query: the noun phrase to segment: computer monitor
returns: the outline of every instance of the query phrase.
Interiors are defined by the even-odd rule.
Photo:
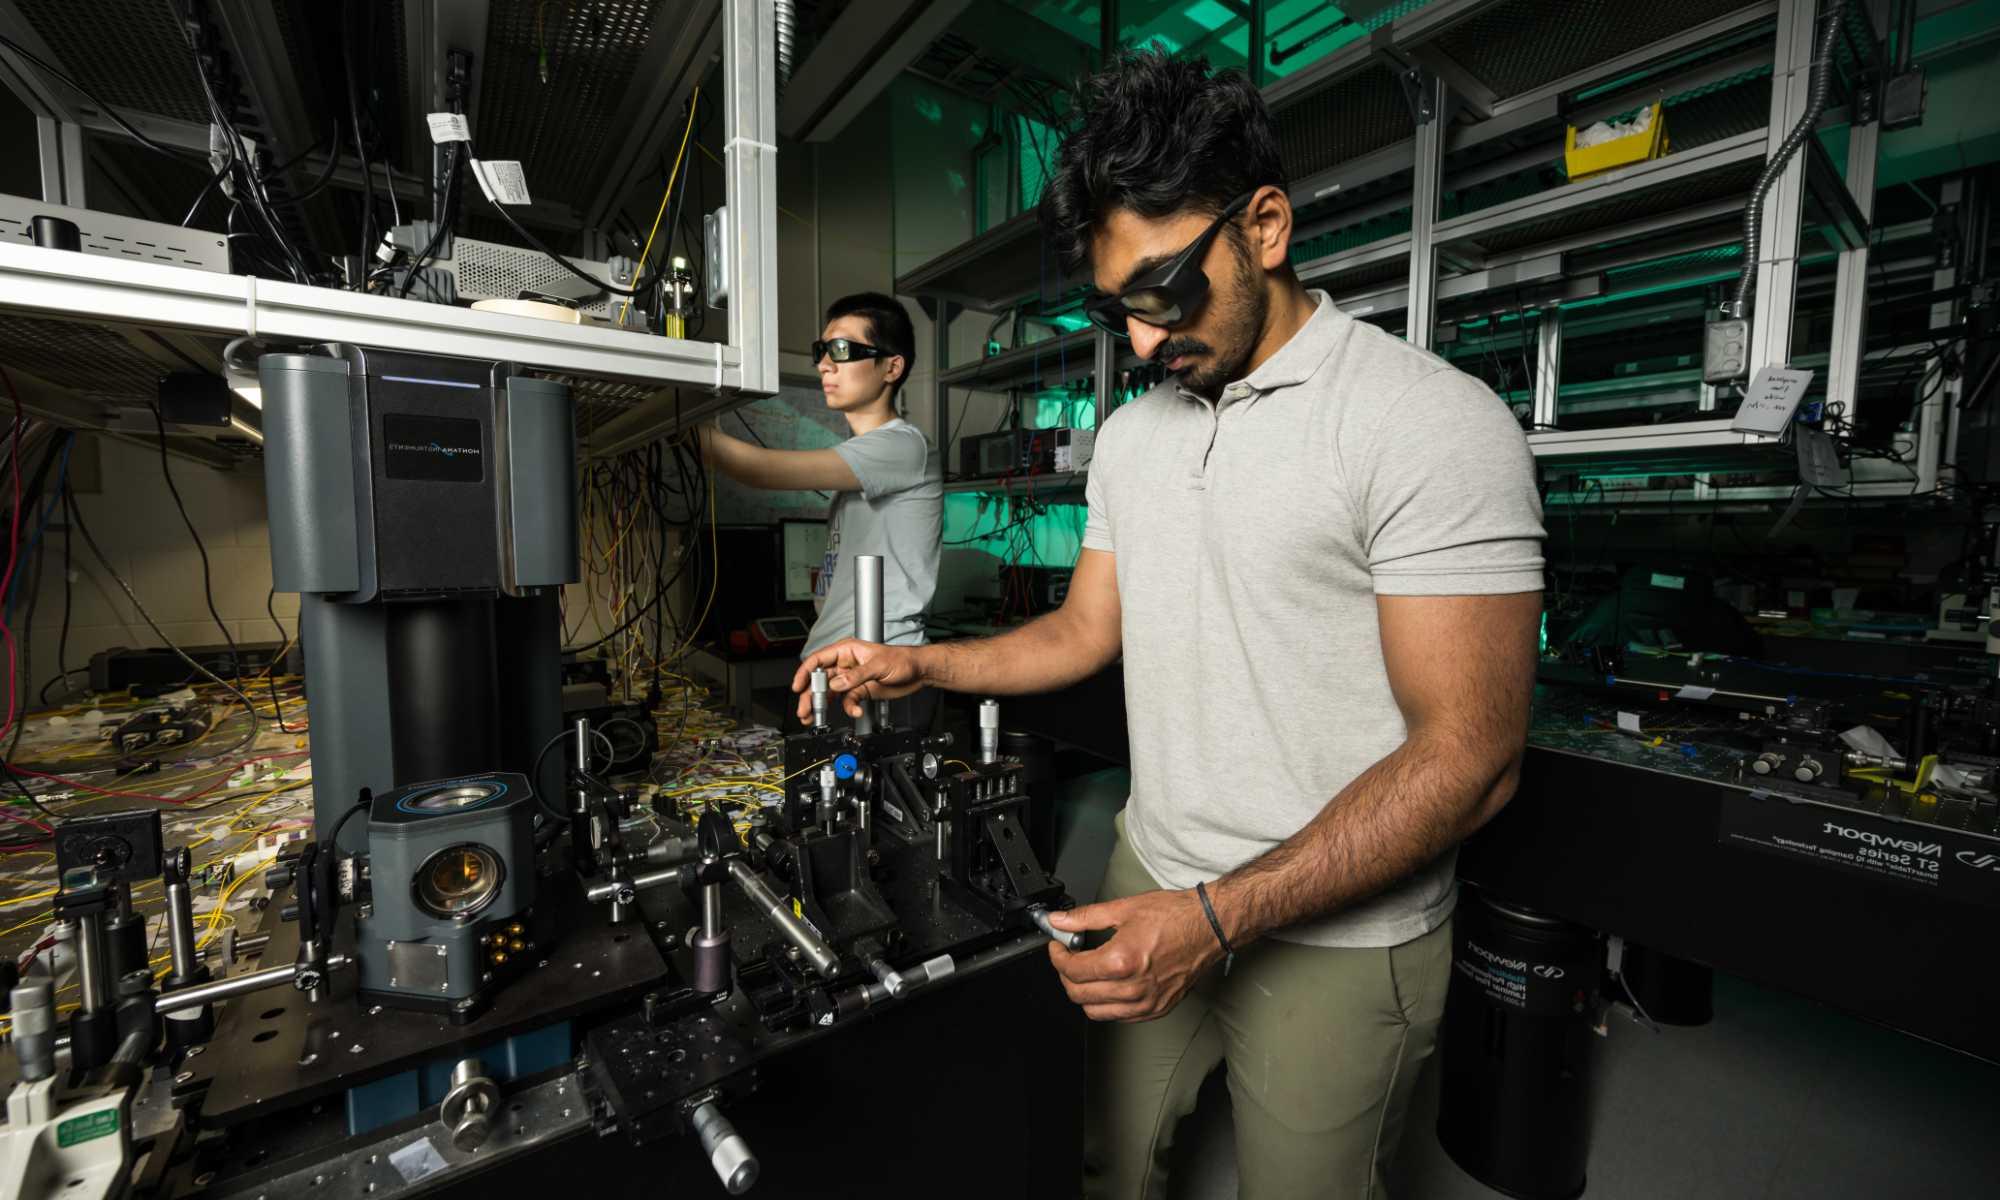
[[[823,564],[827,543],[827,521],[817,519],[785,519],[780,522],[782,580],[782,596],[786,603],[812,603],[815,598],[815,580]]]

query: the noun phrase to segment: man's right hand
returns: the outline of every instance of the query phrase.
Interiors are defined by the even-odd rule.
[[[813,669],[827,670],[829,690],[842,696],[842,707],[850,717],[860,718],[864,701],[886,701],[909,695],[924,686],[920,655],[924,647],[883,645],[848,639],[815,652],[801,661],[791,688],[799,694],[798,715],[802,723],[811,722],[810,677]]]

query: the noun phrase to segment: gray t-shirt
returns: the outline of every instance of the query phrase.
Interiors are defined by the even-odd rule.
[[[921,430],[898,417],[884,425],[833,447],[861,483],[861,492],[838,492],[829,509],[827,548],[817,586],[819,612],[802,656],[855,633],[855,559],[866,554],[883,557],[885,638],[891,644],[920,644],[925,640],[926,614],[934,593],[941,554],[943,494],[939,457]]]
[[[1186,888],[1229,872],[1302,829],[1346,784],[1404,742],[1407,730],[1391,692],[1379,640],[1376,595],[1507,594],[1542,590],[1541,515],[1531,454],[1508,408],[1483,384],[1385,332],[1344,315],[1316,291],[1317,311],[1293,339],[1214,404],[1165,383],[1114,413],[1103,425],[1087,481],[1086,548],[1114,552],[1122,612],[1123,664],[1133,766],[1126,832],[1141,863],[1164,887]],[[1285,940],[1325,946],[1380,947],[1399,944],[1443,924],[1455,903],[1454,852],[1381,893],[1331,916],[1277,932]]]

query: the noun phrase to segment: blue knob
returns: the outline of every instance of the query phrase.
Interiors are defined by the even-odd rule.
[[[853,778],[858,768],[857,759],[851,754],[844,753],[836,757],[833,761],[833,766],[837,778],[844,781]]]

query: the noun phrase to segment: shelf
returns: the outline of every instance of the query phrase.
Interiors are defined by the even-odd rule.
[[[1686,151],[1681,151],[1466,215],[1438,222],[1433,230],[1437,246],[1485,255],[1560,242],[1570,248],[1582,248],[1638,233],[1652,234],[1675,226],[1680,218],[1707,220],[1717,208],[1739,207],[1735,197],[1748,192],[1763,167],[1767,133],[1759,128]]]
[[[1018,387],[1059,385],[1093,370],[1096,333],[1094,329],[1084,329],[1010,349],[942,372],[938,381],[945,386],[975,388],[980,390],[1003,391]]]
[[[1499,114],[1644,65],[1770,19],[1779,9],[1775,0],[1673,0],[1669,3],[1631,4],[1610,0],[1443,0],[1397,19],[1390,34],[1396,51],[1434,70],[1480,117]]]
[[[279,342],[351,343],[386,349],[505,361],[578,383],[580,393],[622,398],[677,384],[735,389],[742,385],[741,355],[729,346],[554,322],[147,262],[117,260],[0,242],[0,312],[16,329],[46,334],[57,323],[127,342],[135,329],[164,340],[187,336],[203,342],[253,335]],[[597,382],[614,380],[638,387],[614,387]]]
[[[1789,458],[1789,452],[1779,451],[1776,438],[1733,431],[1728,417],[1715,420],[1579,431],[1535,431],[1526,436],[1536,460],[1562,474],[1580,473],[1599,466],[1624,472],[1750,470],[1760,463],[1779,464]]]
[[[1089,474],[1085,471],[996,479],[978,479],[949,481],[944,484],[945,493],[984,493],[1018,495],[1032,494],[1038,498],[1083,491]]]
[[[1044,244],[1037,211],[1020,214],[895,279],[897,294],[939,298],[979,311],[998,312],[1027,297],[1039,295],[1049,300],[1067,290],[1067,282],[1051,251]]]

